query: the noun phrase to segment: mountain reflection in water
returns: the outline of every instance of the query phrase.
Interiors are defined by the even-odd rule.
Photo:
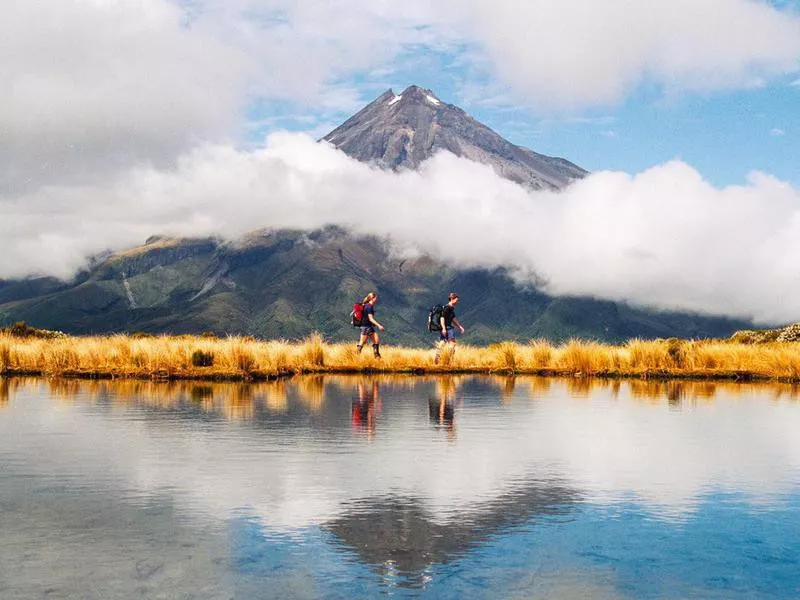
[[[436,597],[770,597],[800,598],[800,463],[798,387],[783,384],[485,376],[310,376],[257,384],[0,378],[0,597],[199,597],[203,598],[372,597],[391,589],[400,596],[429,592]],[[192,572],[192,581],[179,586],[181,572]]]
[[[539,516],[567,515],[571,505],[580,500],[578,491],[567,486],[549,482],[528,482],[491,500],[454,514],[444,521],[437,520],[426,508],[423,500],[416,497],[396,495],[379,496],[354,501],[343,507],[342,516],[324,525],[325,529],[334,533],[343,546],[353,549],[364,563],[371,565],[384,575],[389,568],[400,576],[400,585],[418,586],[425,583],[425,570],[433,565],[453,562],[493,536],[509,530],[518,525],[529,524]],[[431,468],[435,468],[435,458],[431,457]]]

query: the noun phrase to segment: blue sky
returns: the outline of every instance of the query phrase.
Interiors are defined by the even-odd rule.
[[[796,161],[800,153],[800,74],[786,74],[737,89],[669,92],[654,84],[634,88],[618,101],[604,106],[589,106],[567,111],[525,105],[524,99],[515,97],[504,82],[468,64],[470,48],[457,48],[457,52],[442,52],[430,47],[416,47],[372,73],[359,73],[335,81],[336,89],[349,91],[345,106],[306,105],[283,101],[253,102],[248,115],[252,121],[248,136],[249,142],[259,144],[264,136],[277,130],[306,131],[319,138],[390,87],[397,93],[412,83],[432,90],[443,100],[457,105],[513,142],[544,154],[564,157],[591,171],[610,170],[636,173],[674,159],[685,160],[716,186],[741,185],[751,171],[763,171],[795,186],[800,185],[800,170]]]

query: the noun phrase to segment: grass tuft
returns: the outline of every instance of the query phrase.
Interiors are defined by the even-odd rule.
[[[204,351],[199,349],[193,352],[191,359],[192,366],[197,367],[209,367],[213,366],[214,362],[214,356],[213,352]]]

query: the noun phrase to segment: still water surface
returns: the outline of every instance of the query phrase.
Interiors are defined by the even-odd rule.
[[[308,377],[268,384],[233,384],[0,380],[0,598],[344,598],[376,596],[450,598],[800,598],[800,400],[791,386],[473,377],[414,378]]]

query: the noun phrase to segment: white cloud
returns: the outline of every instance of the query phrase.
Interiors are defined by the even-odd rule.
[[[392,173],[373,169],[303,135],[280,134],[270,137],[265,148],[249,152],[222,146],[204,146],[181,158],[175,170],[138,169],[108,185],[50,187],[2,202],[5,218],[0,225],[0,276],[19,276],[33,271],[69,275],[90,253],[137,244],[152,234],[237,236],[260,226],[310,228],[336,223],[360,232],[391,236],[399,246],[421,250],[463,266],[514,266],[521,274],[534,272],[548,282],[548,290],[557,294],[588,294],[649,305],[756,317],[768,321],[800,320],[800,311],[794,301],[800,294],[795,257],[800,253],[800,192],[766,175],[754,173],[747,185],[716,189],[688,165],[674,161],[633,176],[602,171],[560,193],[532,193],[498,176],[489,168],[446,154],[437,155],[417,172]],[[453,216],[447,237],[440,236],[440,225],[418,217],[429,212],[432,205]]]
[[[770,130],[770,135],[774,137],[780,137],[785,135],[785,131],[782,129],[778,128],[774,128]]]
[[[314,106],[315,111],[352,111],[361,104],[360,95],[354,87],[338,80],[343,76],[390,60],[404,44],[429,43],[436,34],[415,27],[419,22],[431,22],[419,8],[392,8],[388,2],[297,2],[286,0],[199,0],[183,7],[169,0],[78,0],[67,3],[60,0],[7,0],[0,11],[0,63],[3,74],[0,89],[0,190],[30,188],[53,182],[97,180],[113,170],[139,163],[165,165],[199,142],[238,140],[243,132],[247,103],[260,98],[287,102],[300,107]]]
[[[102,3],[85,0],[74,2],[12,0],[4,4],[0,21],[0,62],[3,66],[0,100],[0,182],[7,187],[101,175],[107,168],[137,161],[151,161],[160,164],[204,137],[223,137],[234,128],[241,105],[239,91],[245,66],[244,58],[203,33],[182,27],[180,9],[160,0],[123,0]]]
[[[518,100],[542,107],[570,108],[617,102],[643,81],[653,81],[668,90],[701,90],[762,85],[765,77],[797,71],[800,58],[800,18],[792,11],[776,9],[767,3],[748,0],[680,0],[671,2],[614,0],[591,2],[568,0],[562,2],[501,0],[452,0],[444,5],[450,14],[461,16],[471,36],[485,46],[497,73],[516,88]]]

